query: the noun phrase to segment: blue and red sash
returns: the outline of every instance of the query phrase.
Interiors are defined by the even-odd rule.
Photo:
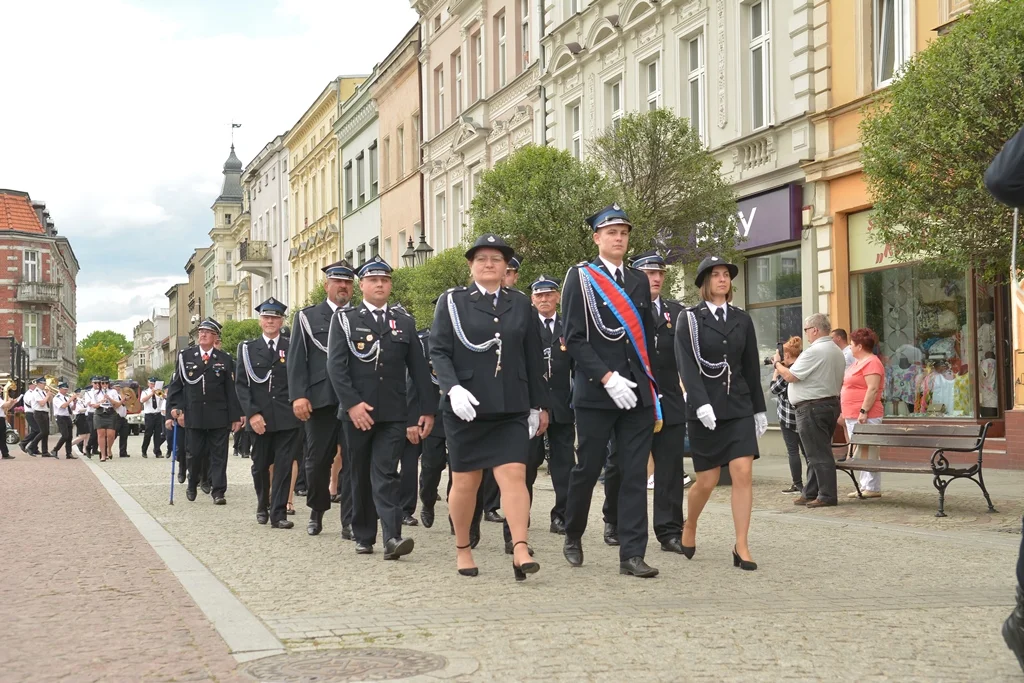
[[[633,303],[622,288],[606,273],[590,262],[582,271],[588,279],[592,286],[609,308],[622,326],[642,363],[646,375],[649,380],[655,412],[655,432],[660,431],[663,421],[656,381],[653,376],[646,344],[646,336],[640,315]]]

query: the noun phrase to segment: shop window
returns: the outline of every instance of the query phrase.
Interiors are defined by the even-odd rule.
[[[802,337],[801,270],[800,250],[796,248],[784,251],[750,257],[746,263],[746,274],[747,290],[746,294],[747,310],[754,324],[758,346],[758,358],[763,359],[771,356],[777,351],[777,345],[793,336]],[[771,398],[769,383],[773,373],[771,366],[762,366],[761,375],[762,388],[767,399]],[[772,407],[766,412],[770,423],[778,424],[777,412]],[[769,400],[769,407],[774,404]]]

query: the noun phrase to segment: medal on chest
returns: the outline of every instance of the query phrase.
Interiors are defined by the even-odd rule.
[[[666,321],[666,326],[668,329],[672,329],[671,316],[670,312],[666,310],[663,315]]]

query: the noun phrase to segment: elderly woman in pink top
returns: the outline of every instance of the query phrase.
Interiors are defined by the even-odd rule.
[[[854,363],[847,367],[840,396],[842,415],[845,420],[848,435],[851,437],[858,424],[878,424],[882,422],[883,408],[881,387],[885,372],[881,360],[872,352],[878,342],[877,334],[868,328],[860,328],[849,335]],[[881,478],[878,472],[861,472],[859,484],[864,498],[881,498]],[[860,446],[856,455],[859,459],[865,457],[863,451],[866,447],[868,459],[879,459],[879,448],[875,446],[868,447]],[[855,499],[858,493],[852,492],[848,496]]]

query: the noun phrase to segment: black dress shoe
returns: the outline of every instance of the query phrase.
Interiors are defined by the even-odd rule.
[[[434,511],[432,507],[428,508],[425,505],[421,510],[420,515],[420,519],[422,523],[425,528],[431,528],[433,525],[435,516],[434,515]]]
[[[609,523],[605,523],[604,532],[604,541],[607,545],[614,546],[620,546],[617,530],[617,526]]]
[[[350,525],[343,525],[340,536],[344,540],[353,540],[353,534],[352,529]]]
[[[58,456],[54,453],[50,452],[45,452],[43,453],[42,453],[41,457],[46,458],[52,458],[57,459]]]
[[[300,496],[306,496],[307,494],[307,490],[305,489],[296,489],[295,491],[295,495]]]
[[[496,511],[487,511],[484,515],[484,519],[489,522],[500,523],[504,522],[503,517]]]
[[[670,538],[660,544],[663,551],[685,555],[687,554],[682,545],[680,539],[676,538]]]
[[[1016,656],[1022,670],[1024,670],[1024,586],[1018,584],[1016,588],[1016,607],[1005,621],[1001,630],[1004,640],[1008,647]]]
[[[120,454],[119,457],[124,458],[130,458],[130,455],[126,453],[122,453],[124,454]]]
[[[281,529],[290,529],[294,527],[294,523],[289,520],[285,519],[281,520],[275,521],[271,523],[272,528]]]
[[[643,557],[637,556],[620,562],[620,574],[626,574],[642,578],[652,578],[658,575],[658,570],[647,565]]]
[[[186,479],[186,471],[184,467],[183,467],[178,471],[177,478],[179,484],[184,484]]]
[[[256,513],[256,517],[258,524],[264,525],[268,523],[269,519],[269,514],[265,511],[259,511]]]
[[[250,455],[246,453],[241,456],[244,459],[249,459],[250,457]],[[290,528],[288,527],[274,527],[277,528]]]
[[[562,519],[556,518],[551,521],[550,528],[550,532],[556,534],[565,535],[565,523]]]
[[[28,452],[24,442],[20,442],[19,445],[22,451],[27,453]]]
[[[154,455],[154,457],[160,459],[164,457],[162,454],[157,453],[157,454]]]
[[[510,540],[505,542],[505,554],[510,555],[514,554],[514,542]],[[531,557],[534,556],[534,550],[527,544],[528,551]]]
[[[571,566],[576,567],[582,566],[583,562],[583,554],[581,540],[574,540],[566,538],[563,547],[563,554]]]
[[[142,458],[147,459],[148,459],[148,455],[146,453],[142,453]]]
[[[393,538],[385,542],[384,547],[384,560],[396,560],[402,556],[411,553],[414,547],[414,539],[410,538]]]
[[[187,488],[186,491],[186,496],[189,501],[195,501],[197,496],[197,490],[194,488]]]
[[[307,525],[307,533],[312,536],[320,534],[322,530],[322,523],[323,511],[312,510],[309,521]]]
[[[416,518],[411,515],[404,515],[402,524],[405,526],[418,526],[419,522]]]
[[[15,459],[15,456],[13,456],[9,454],[6,454],[1,457],[0,458],[1,459]]]
[[[367,555],[373,553],[373,545],[356,542],[356,554]]]
[[[72,452],[71,454],[67,454],[65,455],[65,459],[78,459]]]
[[[222,496],[213,496],[213,503],[216,505],[226,505],[226,499]]]
[[[200,481],[200,487],[203,492],[208,495],[211,493],[212,487],[211,483],[208,481]]]

